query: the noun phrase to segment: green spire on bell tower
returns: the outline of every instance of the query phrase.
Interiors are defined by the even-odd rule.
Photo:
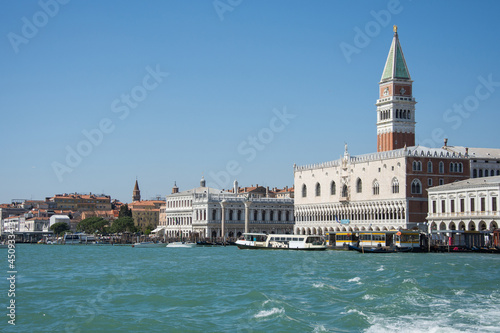
[[[398,79],[402,79],[411,80],[411,79],[406,63],[399,40],[397,30],[397,26],[394,25],[394,35],[390,50],[387,58],[383,73],[381,80],[383,82],[389,80]]]

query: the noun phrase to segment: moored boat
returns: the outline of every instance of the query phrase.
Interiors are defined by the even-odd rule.
[[[407,248],[409,247],[404,248],[398,247],[367,247],[361,246],[361,247],[350,245],[348,246],[349,250],[353,250],[357,251],[361,253],[386,253],[407,252],[411,252],[413,248]]]
[[[349,245],[349,250],[355,250],[359,252],[380,253],[407,252],[418,252],[422,251],[420,244],[420,234],[418,231],[402,230],[392,230],[390,231],[384,231],[362,232],[359,233],[358,241],[356,245],[352,244]]]
[[[63,244],[69,245],[80,244],[81,242],[80,234],[65,234],[63,240]]]
[[[166,245],[166,247],[173,248],[191,248],[196,247],[196,243],[190,242],[171,242]]]
[[[77,233],[73,234],[65,234],[63,240],[62,239],[62,244],[70,245],[81,244],[94,244],[96,241],[94,235],[89,235],[81,233]]]
[[[235,244],[240,249],[264,249],[287,250],[300,250],[313,251],[326,250],[327,246],[322,236],[316,235],[301,235],[279,234],[248,233],[244,233],[241,239],[237,240]]]
[[[160,242],[156,243],[152,241],[148,241],[150,242],[142,242],[134,243],[132,246],[132,247],[147,248],[164,247],[165,244]]]

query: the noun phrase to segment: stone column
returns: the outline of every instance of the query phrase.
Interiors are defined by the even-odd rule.
[[[248,233],[249,231],[249,216],[251,201],[248,201],[248,200],[244,202],[245,208],[245,233]]]
[[[223,243],[224,245],[225,243],[225,208],[226,200],[222,200],[220,204],[221,206],[221,235]]]

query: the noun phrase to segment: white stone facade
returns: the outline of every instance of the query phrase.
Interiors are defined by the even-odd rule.
[[[430,230],[454,230],[477,231],[492,230],[497,229],[500,222],[500,213],[498,209],[500,188],[500,176],[495,176],[465,180],[435,187],[428,190],[428,197],[429,209],[427,218]]]
[[[182,236],[186,238],[193,236],[204,239],[239,237],[245,230],[246,213],[248,213],[248,232],[285,233],[293,233],[294,220],[293,209],[294,199],[286,198],[263,198],[231,193],[203,186],[194,189],[169,195],[166,198],[166,205],[161,214],[160,227],[165,228],[165,234],[167,238]],[[222,224],[224,220],[225,235],[222,234]]]
[[[343,231],[388,230],[407,227],[406,172],[406,162],[405,155],[400,151],[391,151],[356,157],[350,157],[346,149],[343,159],[312,166],[295,167],[294,176],[296,193],[295,200],[295,234],[323,234],[329,231]]]
[[[71,221],[69,217],[70,216],[64,215],[52,215],[50,218],[50,225],[49,227],[56,223],[63,222],[67,223],[68,225],[68,227],[71,223]]]

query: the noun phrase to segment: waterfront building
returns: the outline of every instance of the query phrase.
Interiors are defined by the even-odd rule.
[[[51,226],[50,219],[49,217],[27,217],[20,221],[19,228],[19,233],[25,234],[25,238],[27,236],[31,236],[42,233],[50,233],[49,227]],[[69,224],[69,217],[68,219],[68,226]]]
[[[175,184],[171,194],[166,197],[165,218],[162,222],[161,226],[165,231],[167,237],[187,237],[208,238],[239,237],[244,232],[287,233],[293,233],[294,220],[293,215],[293,199],[287,198],[273,198],[264,196],[267,190],[257,186],[251,190],[242,190],[235,181],[232,191],[225,191],[208,187],[203,177],[199,187],[181,192]]]
[[[275,189],[276,198],[289,198],[293,199],[294,197],[294,188],[293,186],[289,188],[287,185],[286,187],[285,187],[281,189]]]
[[[448,146],[448,139],[445,139],[443,148],[451,152],[467,155],[469,157],[470,167],[470,178],[476,178],[487,177],[500,175],[500,149],[488,148],[478,148],[458,146]]]
[[[21,206],[22,205],[16,204],[0,204],[0,219],[2,219],[6,218],[10,216],[16,216],[22,214],[23,214],[28,211],[28,209]]]
[[[106,211],[105,210],[101,211],[85,211],[81,212],[81,220],[88,218],[95,217],[99,217],[104,219],[108,221],[112,221],[117,218],[118,218],[119,212],[118,210],[110,210]]]
[[[49,203],[43,200],[23,200],[21,204],[19,206],[25,209],[48,209],[49,207]]]
[[[152,230],[158,226],[160,219],[159,219],[161,207],[165,205],[165,201],[161,200],[145,200],[141,201],[135,201],[128,204],[128,208],[132,211],[132,217],[134,221],[134,225],[140,229],[150,228]]]
[[[255,186],[251,185],[250,187],[241,187],[237,186],[237,191],[233,185],[233,189],[228,190],[228,192],[233,193],[237,193],[241,195],[244,194],[250,197],[255,198],[294,198],[294,188],[292,187],[290,188],[287,186],[281,189],[275,187],[270,189],[269,186],[265,187],[257,185]]]
[[[49,219],[50,223],[49,227],[55,224],[56,223],[64,222],[68,224],[69,227],[71,225],[71,221],[68,215],[52,215]]]
[[[443,184],[469,178],[469,167],[467,158],[463,155],[451,153],[440,148],[429,148],[417,146],[351,157],[346,148],[343,159],[307,166],[294,166],[295,185],[300,190],[295,199],[295,234],[323,234],[328,231],[352,231],[410,229],[425,221],[427,205],[426,189],[436,184]],[[458,165],[458,172],[449,172],[450,165]]]
[[[500,176],[475,178],[434,187],[428,189],[428,213],[427,220],[429,224],[430,231],[437,230],[482,231],[497,229],[500,223],[500,213],[498,209],[500,188]]]
[[[51,198],[47,198],[46,202],[50,202],[54,204],[54,209],[69,210],[77,211],[94,210],[111,210],[111,200],[110,196],[105,195],[85,194],[68,194],[57,194]]]
[[[2,219],[2,235],[6,233],[19,232],[21,222],[22,223],[24,223],[25,219],[24,215],[20,215],[18,216],[12,216]]]
[[[346,144],[343,156],[339,159],[319,164],[300,166],[294,165],[294,184],[299,193],[295,198],[295,234],[323,234],[327,232],[350,231],[377,231],[399,229],[412,229],[425,222],[427,214],[427,188],[469,178],[470,170],[468,155],[464,152],[456,152],[441,148],[429,148],[415,145],[415,100],[413,93],[411,79],[395,27],[393,39],[379,85],[379,98],[377,102],[377,152],[358,156],[350,156]]]

